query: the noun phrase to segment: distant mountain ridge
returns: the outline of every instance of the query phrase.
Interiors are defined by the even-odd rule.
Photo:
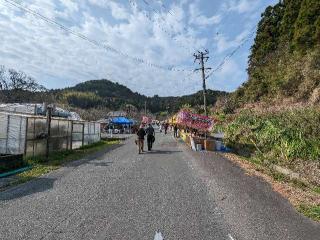
[[[76,85],[76,86],[63,89],[56,91],[57,97],[59,101],[74,107],[85,108],[95,108],[100,106],[110,108],[111,110],[115,110],[119,109],[127,104],[130,104],[134,106],[138,109],[143,109],[146,101],[147,108],[150,112],[155,113],[166,111],[175,112],[185,105],[189,105],[193,107],[203,105],[203,99],[202,90],[194,94],[177,97],[172,96],[170,97],[161,97],[156,95],[152,97],[148,97],[139,93],[134,92],[127,87],[118,83],[115,83],[109,80],[103,79],[101,80],[91,80]],[[207,90],[207,100],[209,106],[213,106],[219,97],[228,95],[228,93],[221,91]]]

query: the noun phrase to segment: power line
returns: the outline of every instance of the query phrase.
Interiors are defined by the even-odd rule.
[[[149,8],[155,13],[159,15],[159,16],[162,20],[162,21],[166,23],[170,26],[173,31],[175,31],[174,26],[172,24],[168,23],[168,21],[162,16],[160,11],[159,11],[153,7],[152,6],[148,1],[144,0],[142,0],[148,7]],[[183,25],[182,28],[185,32],[187,35],[189,30]],[[175,17],[175,20],[179,23],[183,24],[183,22],[177,18]],[[181,31],[178,31],[177,34],[182,35],[185,33]],[[172,16],[174,16],[169,10],[166,11]],[[187,39],[187,41],[191,44],[193,44],[190,39]],[[197,51],[194,47],[191,51]],[[203,46],[200,48],[204,48]],[[168,9],[167,7],[164,8]]]
[[[244,46],[255,33],[256,26],[254,26],[247,37],[243,38],[240,44],[231,52],[225,56],[218,66],[211,71],[207,76],[206,79],[210,78],[214,73],[222,69],[223,67],[234,54]]]
[[[75,31],[41,14],[26,7],[21,4],[11,0],[2,0],[4,1],[11,5],[36,17],[50,24],[58,27],[62,30],[67,32],[88,42],[107,51],[109,51],[119,55],[130,59],[140,64],[144,64],[150,67],[156,68],[164,70],[179,72],[180,71],[185,71],[185,69],[180,69],[172,67],[163,66],[156,64],[152,63],[141,58],[133,57],[109,45],[101,43],[93,39],[91,39],[85,35]]]
[[[158,0],[157,2],[161,5],[161,7],[167,11],[170,15],[174,16],[173,11],[172,13],[171,9],[168,8],[162,1]]]
[[[210,78],[213,74],[213,73],[218,71],[222,69],[223,67],[227,62],[239,49],[243,47],[243,46],[250,38],[254,36],[257,26],[255,25],[250,31],[250,32],[247,37],[245,37],[240,41],[241,43],[230,53],[225,56],[220,64],[214,69],[211,72],[207,77],[208,78]],[[230,16],[230,10],[225,18],[226,18]]]
[[[174,15],[171,10],[165,3],[160,0],[154,0],[152,1],[157,1],[161,6],[164,9],[171,15],[174,16]],[[231,16],[230,11],[228,11],[228,12],[224,18],[225,20]],[[143,2],[149,5],[151,5],[146,1],[148,0],[143,0]],[[189,30],[184,27],[182,28],[186,31],[187,31]],[[205,48],[203,46],[199,47],[205,50]],[[181,22],[180,20],[176,18],[177,21],[180,22]],[[255,26],[254,29],[256,28]]]
[[[147,19],[157,25],[158,28],[165,33],[165,34],[178,43],[179,43],[180,46],[186,50],[191,54],[193,51],[190,47],[184,44],[176,37],[171,33],[164,28],[160,23],[155,20],[145,11],[141,8],[140,8],[136,2],[137,1],[132,0],[128,0],[132,8],[136,8],[139,12],[143,13]],[[144,0],[144,1],[149,7],[149,3],[148,3]],[[156,12],[160,15],[159,16],[161,15],[160,12]],[[161,18],[163,18],[162,16]]]

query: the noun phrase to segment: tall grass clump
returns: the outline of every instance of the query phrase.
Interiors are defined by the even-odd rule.
[[[318,167],[320,163],[320,109],[315,107],[300,109],[271,113],[258,113],[248,110],[243,111],[236,116],[230,123],[225,125],[224,129],[226,138],[226,144],[234,149],[235,151],[248,157],[253,157],[258,159],[262,162],[277,164],[291,168],[294,168],[296,164],[306,163],[310,163]]]

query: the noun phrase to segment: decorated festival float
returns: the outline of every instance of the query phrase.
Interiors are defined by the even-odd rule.
[[[219,150],[221,142],[216,140],[210,136],[210,133],[213,129],[214,125],[216,121],[214,118],[206,116],[193,113],[187,110],[182,110],[169,119],[170,124],[178,126],[179,130],[179,135],[184,142],[188,145],[194,150],[205,150],[210,151]]]
[[[147,116],[142,116],[142,119],[141,124],[145,126],[149,124],[152,124],[153,121],[151,117]]]

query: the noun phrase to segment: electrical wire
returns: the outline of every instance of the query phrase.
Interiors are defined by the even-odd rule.
[[[4,1],[11,5],[40,19],[50,24],[60,28],[60,29],[86,41],[96,46],[104,49],[105,50],[119,55],[130,59],[137,63],[146,65],[146,66],[155,68],[163,70],[178,72],[183,71],[190,71],[190,70],[174,68],[173,66],[169,67],[167,66],[163,66],[156,64],[150,62],[141,58],[133,57],[107,44],[102,43],[90,38],[85,35],[75,31],[39,13],[29,8],[28,8],[17,2],[12,0],[2,0]]]
[[[141,8],[139,6],[136,2],[137,1],[129,0],[128,0],[132,8],[135,8],[145,16],[148,20],[157,25],[158,28],[168,36],[175,41],[183,48],[187,51],[189,52],[187,53],[193,54],[193,50],[188,46],[184,44],[176,37],[171,33],[164,28],[159,22],[155,20],[145,11]],[[160,12],[159,15],[160,17]]]
[[[217,67],[211,70],[211,71],[206,77],[206,79],[210,78],[214,73],[222,69],[224,65],[228,62],[235,53],[239,50],[254,36],[256,28],[256,26],[254,26],[251,30],[249,34],[244,38],[242,39],[240,43],[233,51],[226,55]]]
[[[166,24],[169,25],[172,30],[172,31],[176,31],[173,25],[169,23],[168,22],[162,15],[160,11],[159,11],[153,7],[152,6],[148,1],[144,0],[142,0],[149,9],[156,14],[158,14],[159,18],[161,18],[164,23],[168,23]],[[179,31],[176,33],[180,35],[187,34],[188,34],[189,30],[183,25],[182,28],[184,31],[185,32]],[[175,20],[179,23],[183,24],[184,23],[182,21],[175,17]],[[193,53],[199,49],[194,48],[190,51]],[[193,42],[189,39],[186,40],[191,44],[193,44]],[[174,15],[167,10],[168,13],[172,16],[174,16]],[[204,48],[202,45],[200,48]],[[167,6],[166,9],[168,9]]]

